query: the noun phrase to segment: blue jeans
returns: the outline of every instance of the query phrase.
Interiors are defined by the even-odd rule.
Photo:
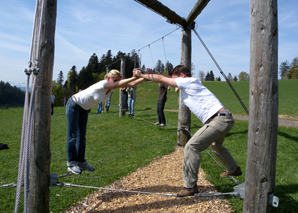
[[[67,128],[67,144],[66,148],[67,152],[67,160],[68,166],[73,165],[77,165],[78,162],[85,162],[85,158],[86,136],[85,138],[86,133],[88,117],[88,110],[85,110],[77,104],[70,98],[67,103],[66,106]]]
[[[101,110],[103,110],[102,106],[102,102],[99,102],[98,105],[97,114],[101,113]]]
[[[130,98],[129,96],[128,100],[128,104],[129,112],[130,115],[134,115],[134,108],[135,102],[135,98]]]

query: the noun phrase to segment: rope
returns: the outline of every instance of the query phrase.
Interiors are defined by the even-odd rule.
[[[105,66],[110,66],[121,60],[121,58],[119,58],[119,59],[115,61],[108,65]]]
[[[155,63],[154,62],[152,53],[150,47],[150,45],[148,45],[151,57],[153,63],[153,67],[155,67]]]
[[[225,75],[215,59],[203,41],[195,29],[193,29],[193,30],[204,47],[215,64],[227,82],[237,98],[245,111],[249,116],[249,114],[248,110],[239,96],[232,85],[231,84],[229,80],[226,75]]]
[[[67,183],[61,183],[62,185],[72,187],[76,187],[87,188],[103,190],[115,191],[122,192],[134,193],[143,194],[150,194],[154,195],[169,196],[177,196],[177,194],[170,194],[156,193],[152,192],[136,191],[124,190],[118,189],[106,188],[90,186],[79,185]]]
[[[163,45],[164,49],[165,59],[166,71],[168,71],[167,66],[167,62],[166,53],[164,41],[164,37],[162,37]]]
[[[36,49],[36,58],[34,70],[31,69],[32,63],[32,59],[33,49],[35,37],[35,29],[37,21],[36,15],[38,10],[38,0],[37,0],[36,5],[34,17],[34,23],[31,44],[29,60],[28,65],[28,69],[24,69],[27,76],[26,91],[25,95],[23,119],[22,134],[20,152],[19,158],[18,179],[17,184],[12,184],[12,186],[17,186],[15,204],[15,208],[14,212],[17,213],[18,211],[20,199],[21,189],[22,185],[24,185],[24,212],[26,213],[27,211],[28,196],[29,178],[30,156],[32,137],[33,120],[34,110],[35,93],[36,81],[36,76],[39,72],[38,63],[39,51],[41,30],[42,18],[43,18],[44,0],[42,2],[41,7],[39,29]],[[29,97],[29,86],[30,76],[33,71],[35,75],[33,77],[33,83],[29,108],[28,107],[29,101],[28,103]],[[22,178],[24,174],[24,179]]]
[[[179,27],[177,27],[177,28],[169,33],[158,39],[147,45],[143,47],[138,50],[139,51],[142,49],[147,48],[145,47],[149,46],[154,43],[167,36],[179,29],[181,28]]]

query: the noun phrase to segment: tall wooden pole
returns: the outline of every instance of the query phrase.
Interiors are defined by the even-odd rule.
[[[121,88],[119,88],[119,107],[120,105],[119,110],[119,117],[121,117],[125,115],[125,113],[124,108],[125,110],[125,104],[127,103],[124,103],[122,98],[123,96],[123,90],[122,92]],[[126,61],[124,56],[122,56],[121,59],[121,64],[120,71],[123,79],[125,79],[125,61]]]
[[[177,144],[183,146],[185,145],[190,138],[190,134],[185,129],[186,127],[189,131],[190,130],[191,122],[191,114],[189,108],[185,105],[184,104],[181,99],[181,93],[180,91],[179,98],[179,104],[178,125],[178,129],[182,129],[183,130],[177,132]],[[185,29],[182,28],[182,32],[181,51],[181,60],[180,64],[182,65],[186,65],[190,70],[191,68],[191,30],[193,26],[192,24],[191,26]]]
[[[36,79],[35,108],[32,145],[31,150],[31,156],[29,182],[28,204],[27,207],[28,212],[33,213],[49,212],[49,181],[51,157],[50,150],[50,138],[51,116],[50,112],[52,81],[54,58],[55,31],[57,7],[57,0],[44,0],[44,9],[42,25],[39,27],[39,20],[35,29],[35,39],[34,43],[36,44],[39,28],[40,27],[42,28],[40,40],[39,64],[40,71]],[[38,15],[41,10],[41,0],[39,0],[38,3]],[[33,53],[34,60],[36,57],[36,52]],[[37,20],[41,19],[39,14]]]
[[[264,212],[272,212],[272,206],[267,204],[269,201],[268,196],[274,192],[275,184],[277,144],[278,116],[278,29],[277,6],[277,0],[250,0],[251,23],[250,77],[249,122],[247,159],[245,185],[245,195],[243,208],[243,212],[255,213]]]

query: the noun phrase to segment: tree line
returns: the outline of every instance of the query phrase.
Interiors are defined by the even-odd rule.
[[[287,79],[298,79],[298,57],[295,57],[290,64],[287,60],[281,63],[279,67],[279,75],[282,80]]]
[[[138,55],[133,49],[131,53],[127,54],[119,51],[116,56],[113,56],[111,50],[108,50],[107,53],[102,55],[100,59],[98,57],[95,53],[90,57],[88,64],[79,71],[78,71],[76,66],[74,64],[68,72],[64,82],[64,75],[63,70],[59,72],[57,80],[52,81],[52,91],[55,96],[55,106],[61,106],[65,105],[66,100],[81,89],[85,89],[95,83],[103,79],[106,74],[107,66],[109,66],[109,70],[115,69],[120,70],[121,62],[121,58],[125,58],[125,78],[132,77],[132,70],[135,68],[139,68],[143,71],[147,70],[144,64],[140,68],[140,59]],[[173,65],[168,61],[164,65],[161,60],[158,60],[156,65],[152,70],[157,73],[161,73],[165,74],[173,69]]]
[[[21,89],[16,87],[17,86],[12,86],[7,82],[0,81],[0,104],[24,104],[25,94]]]

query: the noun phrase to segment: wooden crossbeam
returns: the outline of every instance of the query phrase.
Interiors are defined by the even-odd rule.
[[[207,5],[208,4],[210,0],[198,0],[197,2],[191,11],[186,19],[186,27],[190,26],[192,23],[196,18],[202,11]]]
[[[186,22],[185,18],[181,17],[173,11],[164,5],[160,2],[156,0],[134,0],[137,2],[147,7],[153,11],[157,13],[166,18],[169,22],[174,24],[178,24],[184,27],[186,26]]]

